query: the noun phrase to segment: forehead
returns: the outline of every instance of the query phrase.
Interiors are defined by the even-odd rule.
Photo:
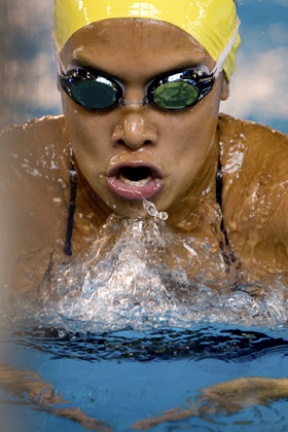
[[[73,35],[66,44],[61,54],[62,61],[67,65],[71,63],[90,66],[113,72],[114,69],[120,68],[125,65],[127,69],[135,67],[157,73],[175,67],[198,65],[202,64],[212,68],[214,62],[202,45],[187,33],[172,24],[145,19],[123,18],[125,19],[113,19],[97,22],[82,28]]]

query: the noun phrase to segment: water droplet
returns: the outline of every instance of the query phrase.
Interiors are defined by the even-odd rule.
[[[153,203],[145,199],[143,201],[143,206],[145,211],[151,216],[159,219],[164,221],[168,219],[168,213],[164,212],[158,212],[157,208],[156,207]]]

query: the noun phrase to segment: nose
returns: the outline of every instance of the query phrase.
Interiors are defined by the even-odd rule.
[[[155,126],[148,122],[145,118],[145,112],[146,108],[142,107],[130,105],[126,107],[119,107],[119,113],[121,109],[121,116],[114,129],[112,139],[114,144],[126,145],[126,146],[137,149],[144,145],[155,144],[157,141],[157,131]]]

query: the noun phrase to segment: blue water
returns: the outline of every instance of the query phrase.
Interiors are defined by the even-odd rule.
[[[66,407],[79,407],[89,416],[94,417],[118,432],[130,431],[132,424],[140,420],[159,415],[164,411],[179,406],[183,408],[192,403],[201,388],[239,377],[258,376],[278,378],[287,376],[288,368],[288,332],[284,329],[271,330],[203,324],[186,330],[169,328],[139,332],[129,330],[101,335],[65,333],[56,329],[28,328],[16,331],[11,339],[6,337],[6,348],[1,355],[1,363],[8,354],[13,366],[36,371],[70,402]],[[288,430],[288,413],[286,401],[277,401],[266,407],[251,407],[231,416],[223,415],[214,416],[209,420],[191,418],[176,422],[165,422],[152,429],[156,431],[178,431],[183,430],[240,432],[244,431],[279,432]],[[21,406],[18,399],[2,392],[0,400],[11,400],[19,404],[13,405],[6,403],[0,405],[0,418],[14,418],[17,412],[18,425],[14,422],[8,432],[24,432],[33,430],[49,432],[60,430],[68,432],[80,432],[85,430],[82,426],[68,419],[61,418],[46,412],[35,411],[31,405]]]

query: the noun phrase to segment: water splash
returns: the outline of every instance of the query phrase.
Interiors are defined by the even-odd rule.
[[[231,285],[227,277],[227,270],[222,255],[205,242],[174,232],[165,222],[153,205],[145,204],[154,217],[148,218],[124,218],[116,215],[112,215],[92,243],[67,265],[55,265],[39,290],[37,318],[42,322],[68,329],[98,332],[118,330],[128,328],[139,330],[166,326],[175,327],[190,327],[192,322],[216,322],[252,325],[285,325],[287,318],[287,289],[282,283],[280,278],[256,284]],[[35,307],[33,313],[35,317]]]

